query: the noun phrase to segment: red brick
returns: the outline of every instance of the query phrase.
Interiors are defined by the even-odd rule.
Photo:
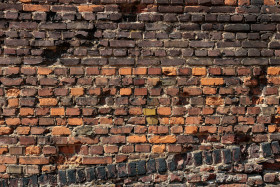
[[[82,164],[88,164],[92,165],[103,164],[111,164],[113,161],[112,157],[108,156],[106,157],[83,157]]]
[[[26,157],[22,156],[20,157],[19,158],[19,163],[21,164],[25,164],[40,165],[49,164],[50,161],[49,157],[35,156]]]
[[[28,11],[35,12],[33,11],[44,12],[48,12],[50,10],[50,6],[48,5],[35,5],[29,4],[25,4],[23,5],[23,9],[24,11]]]

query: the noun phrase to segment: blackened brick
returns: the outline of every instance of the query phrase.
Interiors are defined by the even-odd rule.
[[[93,167],[89,167],[91,168],[87,168],[85,169],[86,173],[86,181],[89,182],[90,182],[96,179],[96,177],[95,168]]]
[[[118,170],[117,168],[118,172],[118,177],[123,178],[123,177],[127,177],[128,173],[127,174],[126,164],[125,163],[121,163],[117,165]]]
[[[156,161],[153,159],[149,159],[147,162],[147,174],[153,173],[156,172]]]
[[[198,152],[193,154],[194,162],[195,165],[198,166],[202,165],[202,152]]]
[[[263,152],[263,156],[266,157],[268,157],[272,155],[272,151],[271,148],[270,143],[261,143],[261,147]]]
[[[136,162],[131,162],[129,163],[128,164],[128,174],[130,177],[135,176],[137,175]]]
[[[165,158],[160,158],[156,160],[157,164],[157,169],[159,173],[162,173],[167,171],[167,166]]]
[[[107,176],[106,173],[105,167],[104,166],[100,166],[96,168],[96,172],[97,176],[98,179],[105,180]]]
[[[107,168],[108,174],[107,175],[109,179],[114,178],[118,177],[117,176],[117,174],[116,165],[108,165]]]
[[[58,176],[60,185],[64,186],[65,185],[67,184],[66,171],[62,170],[59,170],[58,172],[59,178]]]

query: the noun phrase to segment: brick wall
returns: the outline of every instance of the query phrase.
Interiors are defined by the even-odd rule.
[[[83,186],[94,184],[108,185],[171,186],[219,186],[228,187],[280,185],[280,127],[279,87],[280,83],[280,6],[273,0],[117,0],[0,0],[0,142],[0,186],[69,186],[77,183]]]

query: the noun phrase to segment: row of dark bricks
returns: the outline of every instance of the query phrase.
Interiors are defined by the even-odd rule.
[[[227,58],[232,57],[251,57],[249,58],[256,57],[267,57],[280,56],[279,50],[263,49],[264,50],[256,49],[242,49],[238,48],[238,49],[234,51],[230,49],[209,49],[211,50],[203,49],[195,49],[197,50],[189,49],[130,49],[114,49],[110,48],[97,50],[90,50],[83,48],[76,49],[72,48],[69,53],[73,58],[79,58],[80,56],[93,55],[91,54],[98,55],[105,57],[111,56],[116,57],[124,57],[129,56],[133,57],[137,56],[150,57],[156,57],[154,58],[163,57],[176,57],[180,56],[187,57],[223,57]],[[15,56],[26,56],[31,55],[36,56],[40,56],[44,54],[44,49],[38,49],[16,48],[4,48],[2,51],[0,48],[0,54],[3,53],[4,55]],[[47,58],[45,60],[41,59],[36,59],[39,60],[35,63],[44,63]],[[62,64],[64,62],[65,65],[69,65],[62,60]],[[273,62],[278,63],[278,59]]]
[[[276,40],[280,39],[280,35],[278,33],[266,32],[262,33],[258,32],[245,33],[241,32],[224,32],[220,31],[209,34],[208,32],[171,32],[171,33],[164,31],[161,32],[151,31],[146,32],[138,31],[131,32],[126,30],[118,31],[98,30],[92,35],[96,38],[102,38],[111,39],[111,47],[115,44],[114,48],[119,47],[124,48],[125,46],[121,46],[113,40],[114,38],[127,41],[127,43],[132,42],[133,46],[136,43],[141,47],[155,47],[178,48],[187,48],[189,45],[192,48],[211,48],[215,46],[218,48],[237,47],[250,48],[253,43],[258,48],[263,48],[268,46],[268,42],[262,42],[263,40],[267,40],[275,34],[275,38]],[[88,31],[55,31],[51,30],[43,31],[18,31],[12,30],[6,31],[2,30],[0,33],[4,43],[4,40],[12,46],[17,42],[22,45],[29,42],[24,39],[13,39],[16,38],[21,38],[32,39],[33,37],[38,40],[32,40],[31,44],[36,47],[40,47],[39,43],[44,47],[51,47],[56,44],[57,45],[63,42],[61,39],[63,38],[65,42],[69,42],[72,47],[77,47],[77,51],[79,48],[73,42],[68,40],[74,38],[86,39],[87,37],[90,41],[92,32]],[[104,47],[108,47],[109,43],[105,40],[101,40],[99,43]],[[47,38],[55,39],[53,41],[48,41],[48,43],[42,43],[42,39]],[[277,49],[277,43],[275,42],[269,45],[271,49]],[[84,55],[80,52],[76,51],[76,55]],[[154,39],[164,40],[166,41],[154,41]],[[131,39],[139,41],[134,43]],[[203,42],[200,40],[206,40]],[[50,46],[44,46],[48,44]],[[184,42],[186,43],[179,43]]]
[[[245,41],[241,42],[237,41],[233,42],[234,43],[224,41],[220,41],[216,43],[213,41],[195,41],[179,40],[163,41],[165,42],[160,41],[144,40],[138,42],[131,40],[112,40],[108,41],[103,39],[100,44],[107,48],[99,50],[100,56],[112,56],[112,50],[114,49],[115,56],[126,56],[126,54],[129,49],[122,49],[125,48],[135,48],[139,50],[139,51],[143,48],[149,48],[156,47],[158,51],[160,49],[168,51],[168,48],[189,48],[189,50],[182,50],[184,56],[189,56],[186,54],[191,53],[190,49],[203,48],[208,48],[213,49],[217,43],[217,49],[223,48],[236,47],[237,49],[244,48],[268,48],[272,50],[272,52],[276,49],[280,49],[280,42],[276,41],[273,41],[269,43],[264,41]],[[50,47],[55,46],[54,40],[38,40],[18,39],[4,39],[4,45],[8,47],[13,46],[29,46],[42,47]],[[73,54],[79,56],[87,56],[87,49],[82,49],[76,48]],[[175,55],[179,56],[180,54]],[[234,33],[233,38],[234,40]]]
[[[58,171],[58,178],[54,178],[53,181],[63,186],[78,183],[89,182],[97,180],[107,180],[119,178],[135,177],[138,176],[155,173],[164,174],[168,171],[172,172],[174,171],[183,170],[193,164],[197,167],[201,166],[204,163],[208,165],[222,163],[218,168],[224,171],[229,171],[232,167],[231,163],[239,163],[245,161],[241,159],[241,151],[239,147],[236,147],[231,150],[230,149],[214,150],[213,152],[207,151],[201,152],[172,155],[169,159],[161,158],[135,161],[127,163],[112,164],[105,166],[90,167],[86,168],[61,170]],[[21,179],[16,179],[2,180],[0,185],[4,186],[6,185],[13,186],[20,183],[24,183],[35,186],[39,184],[45,184],[49,182],[47,179],[49,175],[44,174],[40,176],[34,175],[33,176]],[[262,143],[261,145],[264,157],[268,157],[272,156],[272,153],[279,154],[280,150],[279,143],[275,141],[271,143]],[[263,166],[255,163],[247,163],[242,167],[236,165],[236,172],[254,173],[258,173],[265,169]],[[186,180],[191,183],[201,181],[196,178],[200,174],[191,174]],[[224,182],[218,177],[215,182]],[[212,180],[217,177],[214,175],[207,180]],[[274,180],[270,181],[266,179],[269,182],[274,182]]]
[[[251,66],[256,65],[264,66],[271,65],[280,65],[280,58],[246,58],[242,59],[234,58],[236,59],[230,58],[221,59],[223,58],[216,59],[210,58],[188,58],[187,60],[184,58],[174,58],[152,59],[147,58],[145,59],[125,58],[121,57],[122,58],[90,58],[82,60],[78,58],[61,58],[60,63],[67,66],[79,65],[79,64],[87,66],[103,66],[107,65],[114,66],[135,66],[136,64],[139,66],[159,66],[157,65],[166,66],[179,66],[183,65],[198,66],[207,66],[216,65],[220,66],[237,65]],[[23,59],[19,58],[11,57],[0,57],[0,65],[18,65],[22,64],[29,65],[37,65],[42,64],[46,62],[42,57],[24,57]]]
[[[157,31],[159,30],[164,31],[169,31],[175,29],[182,31],[211,31],[215,30],[219,31],[236,32],[247,32],[254,31],[252,32],[267,31],[275,31],[279,30],[279,24],[277,24],[280,18],[280,16],[270,21],[274,21],[277,23],[261,23],[257,24],[254,20],[258,18],[256,17],[251,19],[250,21],[248,20],[249,23],[234,23],[236,21],[232,21],[233,23],[192,23],[195,22],[216,22],[216,17],[212,18],[212,21],[205,20],[203,15],[200,19],[196,18],[197,21],[193,20],[192,22],[186,23],[182,22],[176,23],[162,22],[164,23],[138,23],[134,22],[126,23],[112,23],[108,22],[98,21],[94,23],[90,21],[73,21],[65,23],[63,22],[56,23],[50,22],[43,22],[39,23],[30,21],[22,22],[9,21],[1,20],[0,24],[0,28],[3,29],[9,28],[10,29],[18,29],[20,30],[25,29],[29,30],[33,29],[48,30],[56,30],[60,31],[67,30],[91,30],[94,28],[102,30],[114,30],[118,29],[123,30],[134,30]],[[224,20],[219,19],[218,22],[230,22],[230,17],[222,19]],[[264,21],[269,22],[269,19]]]
[[[234,51],[230,49],[209,49],[211,50],[203,49],[195,49],[197,50],[189,49],[140,49],[114,49],[110,48],[97,50],[88,50],[84,48],[76,49],[71,48],[69,54],[73,58],[78,60],[74,61],[67,59],[61,59],[61,63],[65,65],[75,65],[79,64],[79,59],[83,55],[95,55],[93,56],[99,55],[103,57],[107,57],[109,56],[122,58],[127,56],[132,57],[141,57],[141,56],[149,58],[170,57],[176,57],[180,56],[187,57],[196,57],[194,58],[207,57],[211,58],[215,57],[226,58],[246,57],[253,58],[262,57],[260,58],[269,57],[280,56],[279,50],[263,49],[241,49],[239,48]],[[12,56],[28,56],[30,55],[38,57],[30,60],[24,59],[23,63],[28,65],[41,64],[48,62],[54,63],[54,59],[50,61],[47,57],[43,58],[38,56],[44,55],[44,49],[38,49],[16,48],[4,48],[2,51],[0,48],[0,54]],[[147,66],[146,62],[148,59],[140,61],[136,63],[142,66]],[[270,64],[279,64],[279,59],[272,59]],[[7,64],[9,63],[13,65],[19,65],[19,62],[12,63],[14,62],[7,61],[2,64]],[[87,63],[82,61],[82,64],[91,65]],[[101,60],[106,63],[106,58]],[[158,60],[152,59],[152,61],[160,61]],[[93,66],[98,64],[93,62]],[[228,62],[228,60],[224,60],[224,62]],[[97,63],[100,60],[96,59]],[[113,65],[116,66],[115,62]]]
[[[55,13],[39,12],[35,12],[31,13],[23,12],[7,11],[0,13],[0,18],[4,23],[4,20],[10,20],[27,21],[27,20],[42,21],[43,23],[39,24],[39,29],[56,29],[52,26],[56,25],[59,26],[57,29],[63,29],[75,27],[72,22],[68,24],[61,22],[63,23],[52,23],[47,21],[57,22],[62,21],[66,21],[68,20],[73,21],[77,20],[79,24],[81,20],[92,21],[101,21],[98,25],[102,26],[102,21],[114,21],[118,22],[120,21],[124,21],[124,23],[119,23],[119,28],[123,30],[129,30],[133,29],[138,30],[142,30],[146,27],[144,23],[133,23],[126,22],[126,16],[116,10],[115,12],[107,12],[93,13],[87,12],[83,13],[67,12],[60,13],[60,12]],[[268,25],[263,29],[268,29],[270,30],[275,29],[276,24],[279,22],[280,16],[276,14],[262,14],[260,15],[254,12],[251,14],[241,14],[231,13],[233,14],[215,13],[211,14],[205,13],[199,14],[195,12],[189,12],[184,14],[160,13],[151,13],[139,14],[130,21],[149,22],[169,22],[169,24],[173,24],[176,22],[189,22],[198,23],[208,22],[225,23],[223,22],[231,23],[241,23],[239,22],[250,23],[256,25],[263,23],[275,22],[273,27]],[[16,22],[12,21],[9,28],[12,28],[16,26]],[[92,22],[84,22],[85,29],[90,29],[85,26],[88,23],[88,26],[93,24]],[[151,30],[150,24],[146,23],[147,30]],[[253,30],[257,29],[257,25],[252,27]],[[6,27],[10,24],[8,21]],[[33,22],[34,25],[37,25],[36,22]]]

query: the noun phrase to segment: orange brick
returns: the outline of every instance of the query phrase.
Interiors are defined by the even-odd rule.
[[[188,134],[196,134],[198,131],[198,127],[193,125],[189,125],[191,126],[186,126],[185,129],[185,133]]]
[[[163,145],[153,145],[152,148],[152,152],[155,153],[163,153],[164,152],[166,147],[164,143]]]
[[[206,104],[209,105],[223,105],[224,103],[224,99],[219,97],[207,97],[206,100]]]
[[[264,0],[264,5],[275,5],[275,0]]]
[[[36,5],[28,4],[24,4],[23,6],[23,10],[26,11],[30,11],[34,12],[32,11],[44,12],[48,12],[50,10],[50,6],[48,5]]]
[[[157,114],[162,115],[171,115],[171,108],[169,107],[159,107],[157,110]]]
[[[13,133],[13,129],[9,127],[0,127],[0,135],[5,135],[12,134]]]
[[[169,124],[169,118],[159,118],[160,125],[161,124]]]
[[[6,96],[11,97],[16,97],[20,94],[20,90],[19,89],[11,88],[13,89],[8,89],[6,92]]]
[[[177,125],[181,125],[185,124],[185,122],[183,117],[171,117],[170,120],[170,124],[175,125],[173,124]]]
[[[280,73],[280,67],[268,67],[267,72],[268,75],[279,75]]]
[[[162,67],[162,73],[165,75],[169,76],[173,76],[177,74],[176,72],[176,68],[174,67]]]
[[[32,108],[20,108],[20,115],[23,116],[34,115],[34,109]]]
[[[0,165],[0,172],[5,172],[6,170],[6,166],[4,165]]]
[[[17,159],[16,156],[0,156],[0,163],[3,164],[3,163],[6,164],[4,163],[9,164],[16,164],[17,163]]]
[[[101,5],[79,5],[81,6],[77,6],[79,12],[94,12],[101,11],[105,8]]]
[[[8,103],[9,107],[17,107],[19,104],[19,99],[17,98],[11,98],[13,99],[8,99]]]
[[[98,123],[103,124],[113,124],[113,119],[111,118],[102,117],[101,119],[100,117],[100,122]]]
[[[41,153],[41,150],[39,146],[28,146],[27,148],[26,146],[25,154],[28,155],[37,155]]]
[[[131,75],[132,73],[132,68],[120,68],[119,70],[119,74],[122,75]]]
[[[66,127],[62,126],[55,126],[57,127],[53,127],[52,131],[52,135],[70,135],[71,133],[70,129]]]
[[[216,133],[217,131],[217,127],[213,126],[200,126],[200,130],[199,128],[200,133]]]
[[[119,151],[118,146],[104,146],[104,152],[107,153],[117,153]]]
[[[64,108],[51,108],[51,114],[52,116],[57,115],[65,115],[65,111]]]
[[[84,89],[82,88],[71,88],[71,95],[75,96],[79,96],[84,95]]]
[[[21,123],[20,118],[6,118],[5,120],[7,125],[20,125]]]
[[[271,133],[275,132],[277,129],[277,125],[268,125],[268,132]]]
[[[113,161],[112,157],[107,156],[105,157],[83,157],[82,165],[83,164],[91,164],[89,165],[98,164],[111,164]]]
[[[141,115],[142,113],[142,108],[138,107],[133,107],[129,108],[129,114],[134,115]]]
[[[82,125],[83,123],[83,119],[81,118],[68,118],[68,125]]]
[[[216,88],[208,87],[203,87],[203,93],[206,94],[212,94],[210,95],[215,94],[216,94],[217,90]]]
[[[159,84],[160,79],[158,78],[148,78],[147,83],[147,84],[151,86],[155,86]]]
[[[141,135],[134,135],[132,136],[128,136],[127,138],[127,142],[132,143],[143,143],[147,142],[146,136],[144,135],[139,136]]]
[[[48,75],[53,72],[52,71],[50,68],[48,68],[42,67],[38,67],[37,73],[40,75]]]
[[[53,106],[57,105],[58,102],[56,98],[40,98],[39,101],[40,105],[43,106]]]
[[[150,143],[174,143],[178,140],[176,140],[176,136],[175,135],[159,136],[155,135],[157,136],[152,136],[149,140]]]
[[[29,134],[30,130],[30,127],[17,127],[16,130],[17,134],[22,134],[26,135]]]
[[[0,147],[0,153],[1,155],[7,153],[8,151],[8,147],[2,146],[4,147]]]
[[[40,165],[49,164],[49,159],[50,161],[49,157],[34,156],[30,157],[32,156],[22,156],[20,157],[19,158],[19,163],[22,164],[27,164]]]
[[[143,75],[147,74],[147,68],[133,68],[133,74],[136,75]]]
[[[111,75],[115,75],[116,71],[116,69],[114,68],[102,68],[102,75],[106,75],[110,76]]]
[[[269,77],[267,80],[268,83],[273,83],[271,84],[279,85],[280,83],[280,78],[278,77]]]
[[[121,88],[120,91],[120,95],[131,95],[132,93],[132,89],[130,88]]]
[[[201,85],[220,85],[224,84],[224,82],[223,78],[202,78],[201,81]]]
[[[199,76],[201,76],[206,75],[207,71],[205,67],[200,67],[202,68],[195,67],[197,68],[193,68],[192,71],[192,75]]]
[[[43,165],[42,167],[42,171],[48,173],[54,172],[56,170],[56,166],[50,165]]]
[[[201,117],[186,117],[186,121],[185,119],[186,123],[187,124],[201,124],[203,121]]]
[[[237,5],[237,0],[225,0],[225,5]]]
[[[238,4],[239,6],[246,5],[250,5],[250,0],[238,0]]]

